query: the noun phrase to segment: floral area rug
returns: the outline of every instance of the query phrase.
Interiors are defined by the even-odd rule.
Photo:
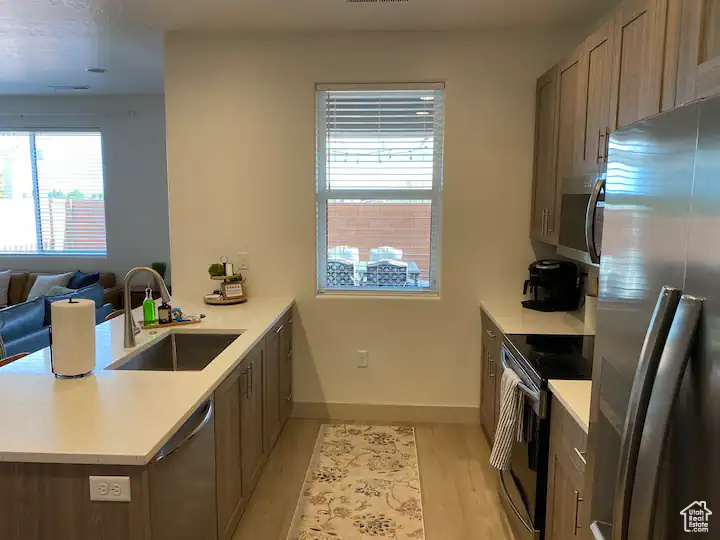
[[[367,540],[378,538],[397,540],[425,539],[419,474],[414,427],[398,426],[322,425],[287,540]]]

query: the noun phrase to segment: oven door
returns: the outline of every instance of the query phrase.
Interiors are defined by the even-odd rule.
[[[595,177],[584,177],[566,181],[564,185],[561,204],[560,227],[558,253],[572,259],[588,264],[599,265],[601,250],[603,216],[605,204],[605,174]]]
[[[517,540],[538,540],[542,537],[545,521],[545,488],[547,477],[547,468],[548,440],[546,416],[546,391],[540,390],[523,370],[521,364],[503,343],[501,359],[503,368],[515,371],[525,386],[526,405],[524,413],[524,424],[526,429],[525,442],[513,442],[511,470],[499,472],[499,488],[500,496],[514,534]]]

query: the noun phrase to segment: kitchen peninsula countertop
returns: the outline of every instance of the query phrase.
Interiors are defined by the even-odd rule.
[[[173,304],[192,314],[204,313],[207,317],[199,324],[141,332],[137,337],[137,346],[131,349],[123,349],[124,315],[96,326],[96,367],[91,375],[78,379],[61,380],[52,376],[49,347],[0,368],[0,461],[24,462],[141,465],[146,464],[172,435],[210,395],[261,339],[293,305],[293,297],[253,297],[245,304],[237,306],[208,306],[201,302],[173,298]],[[171,372],[118,370],[106,369],[120,365],[170,332],[181,333],[243,333],[202,371]],[[138,320],[141,316],[141,307],[134,311]]]

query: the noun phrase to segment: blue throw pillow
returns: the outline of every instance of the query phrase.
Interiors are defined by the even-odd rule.
[[[100,277],[99,273],[86,274],[78,270],[71,278],[67,286],[68,288],[73,289],[79,289],[84,288],[99,282]]]
[[[66,294],[50,297],[45,297],[45,324],[46,326],[51,324],[51,308],[50,306],[53,302],[61,300],[67,300],[71,298],[78,299],[86,299],[93,300],[95,303],[96,310],[102,308],[104,303],[104,289],[98,282],[88,287]]]
[[[24,335],[39,330],[44,326],[43,321],[45,312],[44,309],[45,300],[43,296],[37,299],[19,304],[0,310],[0,334],[7,345],[11,341],[21,338]]]

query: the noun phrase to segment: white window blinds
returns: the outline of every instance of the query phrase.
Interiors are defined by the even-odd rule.
[[[317,86],[317,229],[318,291],[323,292],[337,290],[357,291],[372,290],[407,292],[438,290],[440,251],[441,194],[443,169],[444,85],[428,85],[395,86]]]
[[[0,253],[14,254],[31,253],[55,253],[104,256],[107,252],[106,241],[102,147],[102,138],[99,132],[16,132],[0,132]]]

